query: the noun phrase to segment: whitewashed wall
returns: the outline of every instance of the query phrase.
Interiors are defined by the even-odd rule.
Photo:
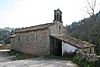
[[[73,51],[74,53],[77,48],[67,43],[64,43],[62,40],[62,57],[65,51],[66,52],[70,53],[71,52],[72,53]]]

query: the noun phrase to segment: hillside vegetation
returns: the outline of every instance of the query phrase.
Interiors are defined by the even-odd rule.
[[[93,21],[92,18],[88,17],[90,18],[86,18],[78,22],[73,22],[71,25],[67,26],[67,28],[69,32],[70,35],[75,37],[89,42],[96,45],[95,49],[97,54],[100,54],[100,11],[95,15],[96,17],[96,22]]]
[[[9,36],[11,35],[12,30],[15,30],[12,28],[7,27],[5,28],[0,28],[0,43],[2,44],[6,44],[4,43],[9,44],[10,42]]]

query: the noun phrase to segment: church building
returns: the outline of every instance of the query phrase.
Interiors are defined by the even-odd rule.
[[[62,17],[62,13],[60,9],[56,9],[58,10],[54,10],[54,19],[52,23],[48,23],[39,25],[33,26],[22,28],[16,29],[14,34],[11,37],[11,49],[14,50],[22,52],[29,54],[36,55],[36,56],[51,55],[49,54],[53,55],[64,56],[62,55],[66,52],[71,53],[69,52],[74,52],[78,49],[82,50],[84,52],[90,53],[94,53],[94,45],[92,44],[87,43],[89,42],[79,40],[79,39],[74,38],[67,35],[67,30],[63,25]]]

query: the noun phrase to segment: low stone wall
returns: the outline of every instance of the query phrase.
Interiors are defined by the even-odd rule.
[[[89,62],[94,62],[98,60],[98,58],[96,54],[83,53],[82,51],[78,51],[76,52],[79,57],[83,60],[85,60]]]

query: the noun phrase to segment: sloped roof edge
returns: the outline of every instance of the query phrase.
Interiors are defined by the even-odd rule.
[[[15,33],[17,33],[28,32],[33,31],[46,29],[50,26],[54,24],[55,23],[45,23],[47,24],[42,24],[34,26],[27,27],[23,28],[16,29]]]
[[[57,36],[49,35],[57,39],[64,41],[66,43],[70,44],[75,47],[82,49],[85,48],[94,47],[95,45],[88,43],[90,42],[84,41],[83,41],[79,39],[73,37],[67,36]]]

